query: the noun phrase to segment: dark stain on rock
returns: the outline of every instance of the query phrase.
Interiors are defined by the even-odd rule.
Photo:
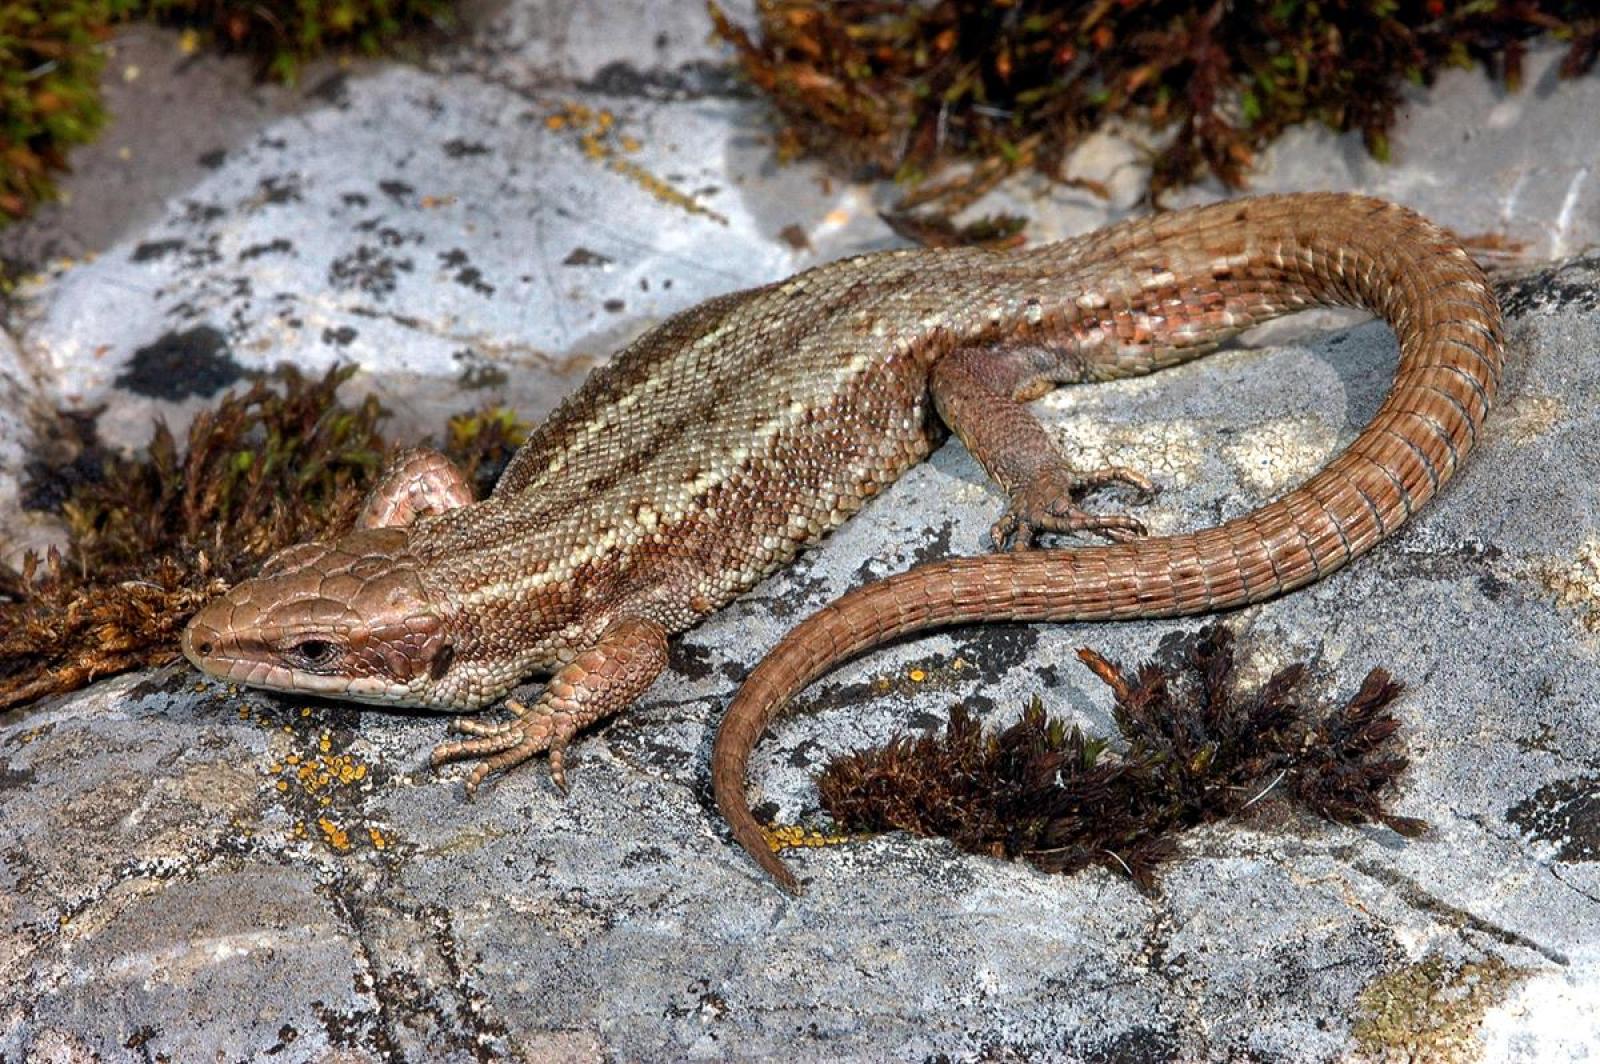
[[[264,1055],[273,1056],[287,1049],[297,1040],[299,1033],[295,1027],[289,1024],[282,1024],[277,1033],[278,1040],[275,1044],[264,1051]]]
[[[1152,1064],[1179,1059],[1183,1056],[1182,1044],[1175,1031],[1143,1026],[1137,1026],[1111,1035],[1097,1038],[1093,1035],[1086,1036],[1083,1041],[1074,1046],[1074,1051],[1085,1064]]]
[[[323,79],[306,93],[307,97],[321,100],[340,108],[348,106],[348,75],[342,72],[337,72]]]
[[[300,176],[293,174],[281,176],[272,176],[261,179],[257,186],[257,196],[264,204],[279,205],[302,201]]]
[[[341,203],[346,206],[364,207],[370,203],[369,197],[363,194],[354,192],[349,192],[341,195]]]
[[[792,223],[779,230],[778,237],[796,251],[809,251],[813,250],[812,244],[804,228],[797,224]]]
[[[607,256],[580,246],[575,248],[561,261],[564,266],[599,267],[611,264],[613,260]]]
[[[169,400],[212,395],[246,376],[246,370],[231,358],[226,337],[217,328],[202,325],[179,332],[168,333],[150,344],[137,350],[114,382],[117,386],[146,397]]]
[[[333,346],[344,347],[353,342],[359,335],[358,331],[352,327],[346,325],[335,328],[324,328],[322,335],[322,342]]]
[[[479,142],[469,142],[457,137],[444,143],[443,148],[447,156],[454,159],[489,154],[491,150],[486,144]]]
[[[481,271],[474,267],[468,267],[457,273],[454,278],[456,282],[482,295],[491,296],[495,293],[495,287],[483,280]]]
[[[495,287],[483,280],[482,272],[477,268],[470,265],[467,253],[460,248],[454,248],[439,254],[442,263],[445,267],[459,270],[454,274],[454,280],[459,284],[483,295],[492,296],[495,291]]]
[[[247,261],[270,254],[288,253],[293,250],[293,245],[288,239],[280,237],[266,243],[253,245],[241,251],[238,257],[240,262]]]
[[[711,649],[705,646],[679,640],[669,645],[669,667],[673,672],[694,680],[704,680],[713,673],[713,659]]]
[[[386,180],[378,183],[379,189],[396,202],[406,202],[412,199],[415,195],[414,187],[402,181],[396,180]]]
[[[484,358],[469,347],[453,352],[452,358],[462,368],[457,382],[463,389],[472,390],[503,387],[508,381],[507,374],[501,366]],[[492,486],[501,470],[496,468],[487,486]],[[480,474],[487,472],[480,467]]]
[[[1532,840],[1554,844],[1558,861],[1589,862],[1600,858],[1600,778],[1586,777],[1562,780],[1547,784],[1508,811],[1505,818]]]
[[[333,261],[328,270],[328,282],[331,287],[341,290],[359,290],[376,298],[384,298],[393,293],[397,285],[400,273],[413,271],[413,260],[386,255],[369,246],[363,246]]]
[[[197,157],[198,164],[208,169],[213,170],[220,168],[226,158],[227,153],[225,149],[218,148],[206,152]]]
[[[624,300],[612,298],[604,301],[602,305],[605,310],[612,313],[621,313],[625,308]]]
[[[953,522],[946,520],[938,530],[930,530],[931,538],[917,547],[913,553],[912,565],[916,565],[949,558],[952,552],[951,546]]]
[[[140,243],[131,254],[130,260],[137,263],[158,260],[182,249],[185,245],[185,241],[181,239],[168,239],[170,240],[150,241]]]
[[[580,83],[579,88],[608,95],[666,101],[716,97],[748,98],[753,94],[732,66],[701,61],[683,64],[675,70],[658,69],[642,70],[625,61],[607,63],[589,81]]]
[[[214,221],[222,217],[226,212],[223,207],[213,204],[205,204],[194,201],[185,201],[183,205],[185,221],[192,224],[201,225]]]
[[[1505,317],[1515,319],[1533,312],[1552,313],[1573,309],[1584,312],[1600,309],[1600,287],[1596,287],[1596,273],[1600,271],[1600,253],[1590,253],[1553,268],[1496,286]]]

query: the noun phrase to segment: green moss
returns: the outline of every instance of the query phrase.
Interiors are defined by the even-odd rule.
[[[284,81],[293,81],[305,62],[329,52],[356,52],[371,55],[390,49],[403,34],[449,24],[456,0],[139,0],[145,14],[162,23],[197,28],[223,48],[250,54],[263,74]]]
[[[99,48],[115,18],[131,6],[131,0],[25,0],[21,2],[0,2],[0,220],[19,218],[30,210],[35,202],[54,196],[53,177],[65,168],[68,149],[89,141],[98,133],[105,120],[98,84],[104,58]]]
[[[325,53],[347,51],[375,54],[393,46],[405,34],[449,23],[456,0],[0,0],[0,223],[22,217],[39,202],[55,196],[54,178],[66,169],[69,149],[94,139],[106,121],[99,84],[105,58],[101,46],[118,20],[140,16],[196,29],[223,48],[249,53],[263,75],[292,82],[305,62]]]

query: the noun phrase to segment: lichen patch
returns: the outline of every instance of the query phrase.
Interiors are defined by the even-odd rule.
[[[1482,1056],[1477,1034],[1487,1011],[1500,1003],[1531,973],[1493,957],[1451,969],[1439,957],[1429,957],[1375,979],[1360,995],[1357,1015],[1352,1031],[1358,1047],[1357,1060],[1471,1061]]]
[[[1590,536],[1579,547],[1575,556],[1571,560],[1550,559],[1537,567],[1537,578],[1554,595],[1557,606],[1577,611],[1579,621],[1589,633],[1600,635],[1600,537]]]
[[[1221,448],[1223,456],[1235,469],[1243,482],[1263,495],[1277,495],[1307,478],[1325,463],[1336,446],[1336,436],[1329,426],[1299,418],[1282,418],[1240,431],[1234,440]]]

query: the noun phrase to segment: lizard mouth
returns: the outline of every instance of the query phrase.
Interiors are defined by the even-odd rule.
[[[406,701],[405,687],[378,676],[360,676],[322,675],[297,669],[260,655],[252,654],[206,622],[203,611],[190,622],[181,635],[180,643],[183,654],[198,670],[219,680],[291,694],[333,697],[368,703],[393,704]]]

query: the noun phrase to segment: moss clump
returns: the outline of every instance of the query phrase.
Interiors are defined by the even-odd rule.
[[[331,50],[378,54],[406,33],[449,23],[456,0],[0,0],[0,224],[26,215],[36,203],[54,197],[54,177],[66,169],[68,150],[93,139],[105,122],[99,82],[105,59],[101,47],[117,21],[138,16],[197,29],[225,48],[250,53],[263,75],[291,82],[305,62]]]
[[[99,45],[108,36],[113,19],[131,8],[133,0],[26,0],[0,3],[0,221],[21,217],[36,202],[54,195],[53,177],[66,167],[66,153],[72,146],[88,142],[98,133],[104,121],[98,83],[104,60]]]
[[[199,28],[225,49],[250,53],[264,75],[292,82],[305,62],[330,51],[350,51],[373,55],[383,51],[404,34],[450,23],[456,0],[139,0],[144,13],[162,23]]]
[[[1110,756],[1108,742],[1047,716],[1037,697],[1014,726],[987,734],[961,706],[952,709],[944,735],[901,736],[876,749],[833,760],[818,780],[824,808],[842,825],[856,831],[900,830],[947,837],[969,852],[1026,860],[1045,871],[1070,873],[1092,864],[1112,868],[1151,890],[1157,866],[1174,855],[1176,833],[1244,812],[1270,792],[1279,794],[1327,819],[1343,823],[1380,822],[1409,837],[1425,830],[1424,822],[1387,813],[1381,798],[1407,764],[1405,757],[1381,752],[1399,723],[1386,711],[1402,687],[1376,668],[1346,704],[1332,711],[1303,705],[1294,698],[1307,672],[1301,663],[1285,667],[1253,695],[1236,690],[1230,632],[1214,625],[1185,640],[1186,671],[1144,664],[1133,677],[1087,648],[1079,656],[1113,691],[1123,754]]]
[[[354,371],[347,367],[313,382],[285,369],[274,384],[262,380],[195,417],[182,456],[171,433],[159,422],[147,455],[132,458],[102,452],[95,443],[89,418],[65,418],[66,433],[76,439],[77,457],[58,471],[35,469],[27,496],[59,510],[67,526],[68,546],[44,559],[29,554],[20,573],[0,565],[0,711],[48,694],[67,692],[104,676],[174,660],[180,627],[203,602],[251,574],[276,550],[347,529],[393,448],[376,429],[383,410],[371,396],[353,407],[338,402],[336,390]],[[493,410],[453,422],[446,451],[471,475],[506,458],[523,428],[502,412]]]
[[[972,173],[938,190],[946,208],[956,209],[1017,168],[1031,166],[1056,177],[1064,154],[1108,121],[1128,117],[1171,133],[1152,159],[1152,195],[1208,172],[1238,187],[1255,152],[1291,125],[1308,120],[1362,133],[1371,152],[1382,158],[1406,82],[1428,82],[1442,66],[1481,63],[1515,86],[1527,40],[1544,33],[1570,43],[1562,74],[1589,71],[1600,53],[1600,15],[1584,0],[1350,0],[1338,4],[1296,0],[1260,3],[989,0],[759,0],[755,36],[732,23],[714,2],[709,5],[717,32],[736,47],[746,77],[770,98],[784,119],[783,153],[813,152],[914,182],[952,158],[972,162]]]

